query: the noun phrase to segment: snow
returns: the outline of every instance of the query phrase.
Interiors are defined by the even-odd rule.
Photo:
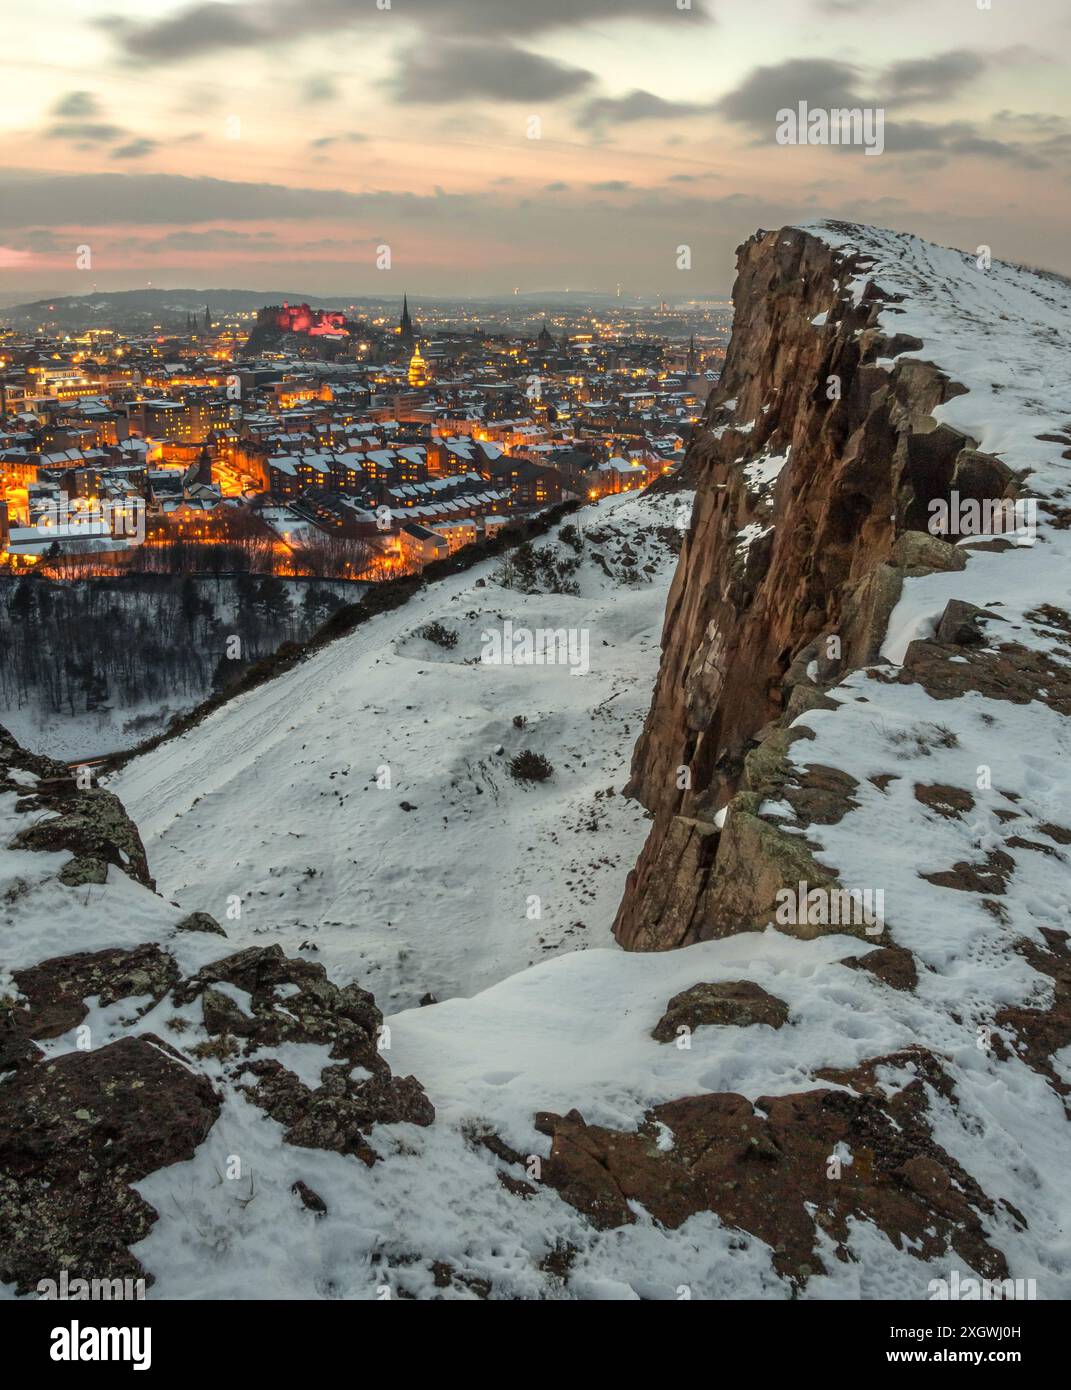
[[[783,455],[772,455],[765,453],[749,462],[743,470],[749,489],[756,490],[768,487],[776,481],[789,459],[791,452],[790,446]]]
[[[236,945],[279,941],[289,954],[310,942],[339,984],[357,979],[385,1009],[416,1003],[429,990],[439,999],[475,992],[555,952],[607,945],[624,878],[647,834],[641,809],[619,795],[654,685],[665,596],[677,557],[654,530],[675,525],[682,494],[625,494],[582,509],[579,525],[588,535],[578,573],[579,594],[521,594],[496,583],[497,560],[431,586],[414,603],[373,619],[283,677],[232,701],[189,733],[136,760],[110,782],[139,826],[162,893],[190,910],[205,909],[223,922]],[[491,665],[481,661],[483,633],[508,621],[517,629],[567,629],[587,638],[589,673],[577,678],[569,665]],[[556,770],[546,783],[520,784],[509,776],[508,760],[524,748],[544,753]],[[622,583],[613,556],[627,541],[637,552],[638,583]],[[457,646],[445,650],[419,634],[433,620],[457,633]],[[618,577],[609,579],[593,555],[602,554]],[[571,548],[551,539],[556,556],[572,556]]]
[[[774,528],[770,526],[765,527],[759,522],[753,522],[748,524],[736,534],[736,546],[741,549],[747,549],[756,542],[771,532]]]

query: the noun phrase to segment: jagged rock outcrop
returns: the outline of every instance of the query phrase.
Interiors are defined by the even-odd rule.
[[[626,790],[654,812],[654,828],[629,882],[614,929],[619,942],[632,950],[666,949],[769,923],[778,889],[800,883],[835,888],[836,874],[814,862],[805,827],[851,802],[848,786],[816,784],[815,768],[802,783],[785,757],[789,739],[808,734],[786,726],[807,709],[836,707],[836,685],[847,673],[876,660],[906,576],[964,569],[968,553],[928,530],[931,503],[955,490],[964,498],[1015,498],[1021,480],[968,437],[934,418],[934,410],[966,389],[927,359],[920,340],[882,328],[878,317],[895,313],[897,298],[868,276],[871,257],[837,250],[810,232],[791,228],[759,234],[740,249],[733,334],[723,373],[686,460],[685,473],[697,488],[693,516],[667,606],[661,672]],[[959,603],[935,636],[938,644],[982,640]],[[792,803],[794,836],[759,808],[774,798]]]
[[[0,959],[0,1030],[0,1280],[27,1294],[42,1280],[154,1280],[130,1247],[149,1235],[160,1214],[132,1184],[196,1154],[228,1102],[243,1096],[284,1126],[285,1143],[355,1156],[370,1166],[380,1156],[368,1137],[379,1124],[431,1125],[435,1110],[415,1077],[395,1077],[380,1046],[383,1017],[372,995],[355,984],[337,987],[320,964],[287,957],[278,945],[248,948],[188,972],[179,963],[180,948],[204,956],[220,927],[207,913],[180,914],[155,897],[138,831],[113,793],[86,787],[63,765],[27,752],[0,728],[0,796],[9,829],[0,852],[33,863],[25,878],[16,876],[0,898],[0,909],[32,938],[35,920],[26,904],[51,887],[54,905],[78,903],[77,919],[99,939],[109,926],[93,918],[92,892],[106,892],[110,871],[119,870],[136,885],[127,912],[161,928],[166,941],[69,953],[11,969]],[[320,1068],[318,1085],[308,1084],[288,1066],[305,1045],[333,1060]],[[307,1210],[325,1204],[306,1184],[289,1179]],[[37,852],[60,852],[61,863],[37,872]]]
[[[218,1117],[221,1101],[208,1079],[193,1072],[184,1057],[154,1034],[121,1038],[93,1051],[74,1051],[21,1069],[0,1088],[0,1280],[14,1282],[19,1292],[30,1292],[41,1279],[57,1279],[64,1269],[73,1277],[119,1279],[145,1277],[145,1271],[128,1247],[147,1236],[158,1214],[130,1185],[153,1171],[192,1156]]]
[[[551,1155],[543,1165],[543,1180],[602,1230],[627,1225],[636,1219],[631,1203],[640,1204],[661,1224],[673,1230],[698,1212],[715,1211],[727,1225],[756,1235],[772,1248],[774,1267],[798,1287],[820,1270],[819,1238],[831,1241],[837,1259],[847,1260],[851,1221],[870,1221],[897,1245],[906,1237],[923,1259],[953,1250],[987,1278],[1004,1279],[1008,1273],[1004,1256],[989,1243],[980,1214],[991,1214],[995,1206],[972,1179],[932,1138],[926,1084],[947,1094],[950,1084],[937,1059],[922,1050],[880,1059],[832,1079],[853,1088],[759,1097],[755,1104],[735,1093],[692,1096],[654,1107],[636,1132],[622,1132],[587,1124],[579,1113],[540,1115],[536,1125],[552,1139]],[[876,1079],[877,1068],[902,1068],[907,1064],[918,1074],[887,1096]]]
[[[983,1088],[1017,1093],[1016,1124],[1037,1112],[1031,1148],[1067,1145],[1068,949],[1066,877],[1071,860],[1064,772],[1054,763],[1071,711],[1071,616],[1063,605],[1071,559],[1068,545],[1066,400],[1058,388],[1071,338],[1071,295],[1061,279],[1002,265],[990,280],[973,258],[894,232],[825,224],[759,235],[741,249],[735,327],[723,377],[685,463],[697,500],[667,609],[660,676],[626,790],[652,810],[653,827],[620,906],[614,932],[626,948],[651,952],[715,940],[737,971],[749,948],[722,938],[765,931],[750,952],[767,983],[788,977],[808,946],[830,951],[819,1050],[841,1031],[862,1041],[852,1067],[810,1060],[808,1077],[847,1089],[785,1091],[780,1054],[770,1095],[698,1094],[652,1108],[636,1133],[587,1124],[577,1112],[540,1119],[553,1144],[544,1179],[601,1228],[632,1222],[638,1203],[666,1226],[707,1210],[773,1245],[775,1267],[801,1285],[815,1273],[819,1246],[846,1260],[851,1217],[864,1217],[922,1260],[943,1243],[988,1278],[1004,1279],[1023,1234],[1045,1223],[1033,1189],[1002,1201],[1002,1168],[985,1151],[996,1117]],[[910,1044],[872,1057],[867,1014]],[[787,990],[786,1057],[810,1019]],[[935,1115],[945,1135],[970,1135],[950,1152],[935,1143]],[[849,1153],[866,1161],[848,1171],[818,1158]],[[658,1026],[667,1038],[681,993]],[[926,337],[896,331],[899,314]],[[846,935],[870,947],[845,952]]]
[[[46,852],[70,852],[72,857],[61,869],[59,879],[70,886],[104,882],[110,864],[150,888],[154,888],[140,834],[117,797],[101,787],[82,785],[77,775],[66,765],[24,750],[6,729],[0,726],[0,789],[18,793],[17,811],[34,814],[34,821],[18,832],[11,847]]]

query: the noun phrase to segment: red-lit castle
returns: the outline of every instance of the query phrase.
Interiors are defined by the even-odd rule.
[[[345,314],[340,311],[313,310],[307,303],[292,307],[284,301],[283,307],[275,311],[275,326],[282,332],[305,334],[312,336],[345,336],[349,333],[345,325]]]

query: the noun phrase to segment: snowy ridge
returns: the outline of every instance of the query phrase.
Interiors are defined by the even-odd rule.
[[[1054,1004],[1053,979],[1026,963],[1020,943],[1047,946],[1042,930],[1071,931],[1067,886],[1071,867],[1061,828],[1071,822],[1071,731],[1057,676],[1071,671],[1067,613],[1071,552],[1066,509],[1071,481],[1071,399],[1066,366],[1071,350],[1071,283],[997,262],[982,272],[973,258],[905,234],[821,223],[803,228],[841,251],[873,257],[862,279],[903,300],[882,314],[882,328],[922,338],[924,347],[904,355],[933,362],[968,390],[934,411],[936,419],[961,430],[1016,471],[1027,470],[1026,494],[1038,498],[1037,544],[996,551],[971,549],[966,570],[907,579],[882,654],[893,666],[876,688],[867,671],[855,672],[832,693],[840,708],[810,711],[795,721],[816,735],[793,743],[790,754],[796,768],[837,767],[857,779],[856,806],[837,825],[807,827],[807,838],[821,846],[816,857],[850,887],[882,888],[894,944],[908,948],[922,967],[916,992],[880,991],[883,1025],[903,1047],[914,1039],[949,1059],[957,1081],[958,1109],[948,1109],[935,1133],[991,1197],[1009,1200],[1028,1217],[1029,1231],[1004,1230],[1000,1241],[1017,1276],[1038,1279],[1038,1297],[1066,1298],[1071,1290],[1071,1244],[1066,1174],[1071,1157],[1065,1098],[1023,1058],[1013,1030],[997,1020],[1009,1006],[1048,1011]],[[1012,643],[1040,654],[1056,678],[1000,699],[969,688],[957,698],[936,698],[920,684],[898,684],[894,674],[912,640],[929,638],[952,598],[992,611],[986,644]],[[927,881],[959,864],[985,865],[995,853],[1013,860],[1004,883],[990,879],[989,896]],[[915,788],[951,787],[967,798],[960,813],[924,803]],[[854,1027],[868,1032],[874,999],[858,998],[849,1008]],[[1054,1075],[1071,1082],[1071,1046],[1053,1055]]]

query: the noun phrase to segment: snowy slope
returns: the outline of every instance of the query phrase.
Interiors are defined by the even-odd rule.
[[[942,1058],[955,1092],[927,1094],[934,1138],[996,1204],[981,1224],[1016,1278],[1036,1278],[1039,1299],[1071,1296],[1066,1099],[1018,1049],[1001,1010],[1048,1007],[1054,987],[1020,949],[1069,924],[1066,886],[1071,850],[1044,830],[1068,825],[1067,725],[1044,689],[1016,704],[974,692],[943,700],[895,679],[897,665],[851,675],[833,694],[840,707],[799,717],[815,737],[792,744],[793,761],[846,770],[860,785],[840,821],[806,828],[818,856],[849,886],[883,889],[892,941],[915,956],[918,987],[901,991],[839,962],[869,949],[856,935],[802,940],[769,928],[662,954],[629,955],[608,944],[610,918],[646,830],[642,817],[618,795],[653,682],[672,551],[655,528],[676,526],[681,497],[611,499],[584,511],[580,594],[519,594],[496,583],[494,562],[436,585],[128,767],[112,783],[141,829],[165,902],[120,875],[76,891],[53,882],[62,856],[0,855],[0,949],[11,968],[51,954],[164,939],[185,972],[240,946],[276,943],[374,991],[389,1017],[391,1069],[419,1077],[438,1112],[433,1126],[377,1125],[372,1141],[385,1160],[368,1169],[345,1155],[282,1143],[283,1128],[239,1093],[231,1067],[202,1062],[224,1095],[222,1114],[192,1159],[157,1171],[137,1186],[161,1216],[135,1252],[156,1275],[155,1296],[377,1298],[382,1287],[417,1298],[638,1298],[791,1298],[769,1245],[708,1211],[667,1229],[634,1201],[635,1223],[601,1231],[545,1184],[518,1196],[516,1168],[475,1140],[488,1128],[523,1157],[549,1157],[536,1111],[579,1109],[588,1123],[633,1131],[650,1106],[680,1097],[732,1092],[752,1100],[838,1084],[822,1074],[921,1044]],[[1033,467],[1033,489],[1056,508],[1066,483],[1065,445],[1036,437],[1067,434],[1071,409],[1065,390],[1071,290],[999,264],[982,280],[971,259],[896,234],[839,227],[810,230],[875,257],[870,276],[905,299],[888,325],[924,339],[922,352],[969,388],[939,412],[1016,468]],[[1067,668],[1067,632],[1032,615],[1041,602],[1065,609],[1071,565],[1065,533],[1044,510],[1036,546],[971,554],[966,571],[908,580],[885,651],[894,664],[955,597],[998,609],[1012,638]],[[949,1253],[930,1260],[859,1219],[840,1259],[826,1245],[806,1297],[924,1299],[929,1279],[948,1276]],[[650,1038],[669,997],[701,981],[752,981],[788,1006],[785,1027],[698,1027],[686,1050]],[[482,664],[481,632],[506,617],[519,624],[587,629],[592,673]],[[998,905],[919,877],[997,850],[1014,860]],[[135,1030],[165,1035],[176,1006],[165,1000],[132,1025],[127,1008],[94,1011],[96,1045]],[[522,787],[506,774],[506,758],[525,747],[546,754],[556,768],[548,783]],[[969,809],[950,816],[914,795],[918,783],[971,792]],[[172,935],[184,909],[216,914],[230,939]],[[320,1048],[290,1044],[277,1055],[314,1085],[325,1058]],[[317,1191],[328,1211],[316,1218],[290,1191],[298,1178]],[[415,633],[435,619],[459,634],[447,651]],[[183,1005],[178,1043],[201,1037],[198,1009]],[[573,1252],[567,1284],[542,1265],[567,1245]],[[0,796],[6,844],[18,821],[8,797]],[[622,583],[622,572],[651,564],[650,583]],[[46,1043],[51,1057],[76,1047],[73,1033]],[[232,1155],[242,1156],[242,1181],[223,1178]],[[1053,1066],[1071,1082],[1071,1048]],[[426,990],[445,1002],[413,1008]]]
[[[385,1008],[413,1005],[429,990],[437,999],[474,992],[555,952],[606,944],[622,881],[643,840],[643,813],[619,795],[653,684],[665,596],[676,558],[672,543],[689,514],[689,496],[624,495],[583,509],[577,520],[585,538],[574,582],[580,594],[522,593],[496,582],[497,560],[433,585],[402,609],[375,618],[288,674],[232,702],[187,734],[135,761],[110,783],[139,825],[162,893],[183,905],[215,914],[238,944],[279,941],[288,953],[312,948],[340,982],[358,979]],[[574,675],[569,665],[494,665],[482,662],[483,634],[508,620],[518,629],[570,629],[587,638],[589,671]],[[508,775],[508,760],[526,748],[547,756],[556,771],[545,784],[519,784]],[[458,635],[456,647],[445,650],[417,633],[436,620]],[[574,549],[552,538],[535,546],[569,559]],[[241,898],[241,919],[233,921],[233,901]]]

